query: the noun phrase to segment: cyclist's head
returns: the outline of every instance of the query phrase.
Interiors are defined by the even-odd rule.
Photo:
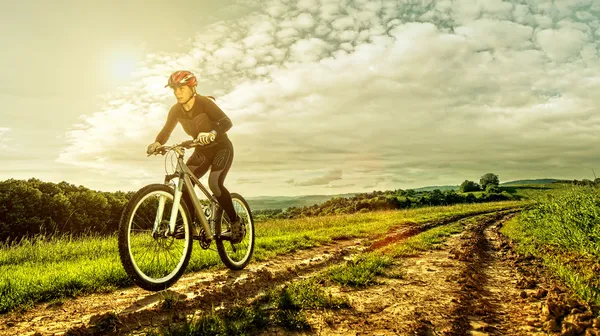
[[[197,80],[193,73],[189,71],[183,70],[179,70],[172,73],[168,80],[166,87],[172,88],[178,102],[182,104],[186,103],[196,94],[196,90]]]

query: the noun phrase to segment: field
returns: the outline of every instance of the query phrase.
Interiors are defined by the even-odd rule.
[[[594,335],[598,326],[598,280],[593,270],[599,270],[597,239],[600,204],[596,189],[564,187],[543,189],[524,188],[516,191],[528,193],[530,200],[435,207],[289,220],[275,220],[258,223],[255,258],[246,270],[235,272],[224,270],[215,251],[204,251],[196,246],[187,274],[168,291],[153,293],[132,286],[119,261],[115,237],[55,240],[51,242],[32,241],[0,250],[0,333],[9,335],[43,333],[92,334],[96,333],[180,335],[285,334],[292,332],[323,334],[460,335],[472,331],[488,334],[512,335],[586,331]]]

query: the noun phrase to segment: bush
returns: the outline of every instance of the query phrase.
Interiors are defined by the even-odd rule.
[[[473,181],[465,180],[460,186],[460,191],[464,193],[466,192],[479,191],[481,190],[479,185]]]
[[[494,184],[488,184],[486,187],[486,192],[489,193],[493,193],[498,194],[502,192],[502,191],[498,185]]]

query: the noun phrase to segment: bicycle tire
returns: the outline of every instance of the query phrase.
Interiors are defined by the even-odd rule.
[[[191,257],[193,244],[192,235],[192,229],[189,212],[184,201],[180,202],[178,214],[178,218],[182,217],[183,225],[187,227],[187,237],[184,237],[183,253],[181,258],[174,261],[178,262],[174,270],[164,277],[154,280],[140,270],[132,254],[130,230],[136,211],[144,200],[154,193],[161,193],[166,196],[167,194],[171,196],[171,202],[174,198],[174,189],[168,185],[162,184],[151,184],[142,188],[135,193],[127,204],[122,213],[119,226],[118,241],[119,251],[121,262],[126,272],[136,285],[144,289],[151,291],[158,291],[163,290],[169,287],[179,279],[185,271]],[[168,213],[165,205],[165,212]]]
[[[255,243],[255,231],[253,218],[247,201],[240,195],[236,193],[231,193],[232,201],[234,204],[234,208],[236,203],[241,204],[246,212],[247,219],[246,223],[246,236],[239,244],[232,244],[229,240],[216,239],[215,241],[218,253],[222,261],[229,269],[236,270],[241,270],[248,264],[252,257]],[[246,248],[246,252],[241,260],[236,261],[231,258],[227,250],[227,244],[234,246],[243,243],[248,236],[248,247]],[[222,223],[224,219],[224,212],[220,207],[215,216],[215,232],[222,233]]]

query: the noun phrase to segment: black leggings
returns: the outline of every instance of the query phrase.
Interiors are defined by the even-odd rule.
[[[192,155],[188,160],[186,164],[199,180],[211,167],[209,178],[209,187],[225,212],[229,216],[230,220],[237,220],[237,215],[234,209],[229,191],[224,187],[223,183],[226,176],[232,163],[234,151],[230,141],[226,141],[209,148],[196,147],[196,149]],[[183,198],[191,213],[192,219],[196,217],[193,204],[188,194],[184,191]]]

